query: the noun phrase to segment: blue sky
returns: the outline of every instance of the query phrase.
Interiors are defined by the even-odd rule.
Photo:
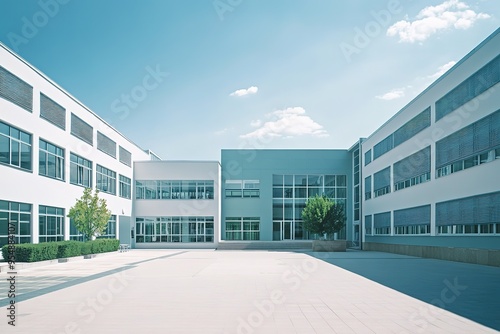
[[[155,152],[164,159],[220,159],[220,148],[348,148],[361,137],[367,137],[435,80],[442,73],[465,55],[500,26],[500,2],[496,0],[437,0],[433,1],[389,0],[340,1],[328,0],[108,0],[104,1],[90,0],[0,0],[0,41],[15,51],[141,147]]]

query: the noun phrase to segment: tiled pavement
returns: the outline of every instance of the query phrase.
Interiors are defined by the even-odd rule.
[[[16,327],[8,326],[7,273],[0,273],[0,333],[242,333],[496,333],[500,328],[500,301],[499,294],[500,268],[407,257],[374,252],[319,253],[248,251],[230,251],[134,250],[90,259],[20,270],[16,282]]]

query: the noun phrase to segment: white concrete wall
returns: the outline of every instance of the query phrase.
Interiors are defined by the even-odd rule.
[[[119,197],[119,174],[133,179],[133,166],[128,166],[118,161],[119,144],[132,154],[132,160],[144,160],[150,158],[144,151],[115,130],[82,104],[43,75],[30,65],[0,45],[0,65],[33,87],[33,112],[31,113],[0,97],[0,121],[32,134],[32,172],[28,172],[4,165],[0,165],[1,184],[0,189],[0,199],[10,201],[29,203],[33,205],[32,226],[32,236],[35,242],[38,240],[38,205],[44,205],[65,208],[65,215],[83,193],[83,187],[70,184],[69,165],[71,151],[93,162],[93,186],[96,186],[96,163],[116,172],[117,176],[117,189],[116,196],[100,192],[100,197],[106,199],[109,208],[113,214],[131,216],[132,212],[132,200]],[[38,167],[39,155],[39,138],[65,149],[65,182],[39,175]],[[40,91],[66,109],[66,131],[45,120],[40,117]],[[93,127],[93,146],[70,134],[72,112]],[[97,150],[97,131],[101,132],[117,143],[117,159]],[[65,220],[65,233],[67,238],[69,234],[69,218]],[[119,230],[117,225],[117,235]]]

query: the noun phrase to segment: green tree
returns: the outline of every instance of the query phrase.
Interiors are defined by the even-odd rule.
[[[307,199],[306,206],[302,211],[302,216],[304,224],[304,228],[310,232],[321,236],[326,235],[328,237],[332,238],[334,233],[339,232],[345,225],[346,219],[343,206],[334,202],[324,195],[323,196],[315,195],[317,196]]]
[[[105,200],[98,197],[99,192],[96,188],[93,196],[91,188],[85,188],[82,197],[76,201],[75,205],[69,210],[68,217],[72,219],[75,226],[83,235],[85,240],[89,240],[103,233],[106,228],[111,215],[111,211],[107,209],[107,205]]]

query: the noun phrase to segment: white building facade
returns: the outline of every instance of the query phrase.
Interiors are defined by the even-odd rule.
[[[133,161],[149,159],[149,155],[126,138],[77,100],[33,67],[0,44],[0,245],[6,244],[10,225],[17,242],[29,242],[33,243],[72,239],[79,240],[83,237],[71,224],[67,215],[69,209],[82,194],[84,187],[99,188],[101,197],[105,199],[112,214],[105,236],[119,238],[118,223],[130,220],[132,215],[132,195]]]
[[[500,48],[500,34],[498,30],[472,51],[362,143],[362,176],[363,180],[362,213],[365,234],[364,241],[365,249],[382,250],[453,259],[466,250],[473,253],[472,257],[488,257],[488,250],[500,250]]]

